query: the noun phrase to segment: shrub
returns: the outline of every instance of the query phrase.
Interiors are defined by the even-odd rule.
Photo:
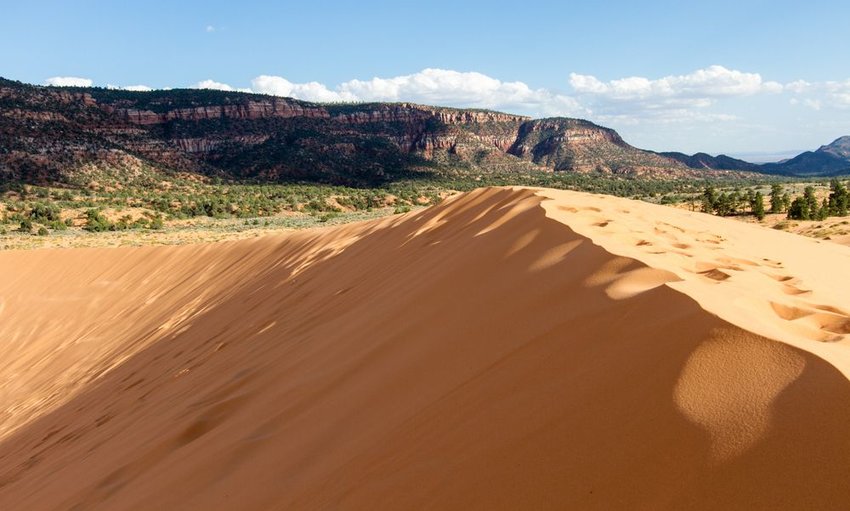
[[[49,227],[55,231],[62,231],[67,230],[67,226],[66,223],[58,220],[48,223]]]
[[[86,224],[84,229],[90,232],[101,232],[115,229],[114,224],[110,223],[97,209],[90,209],[86,211]]]

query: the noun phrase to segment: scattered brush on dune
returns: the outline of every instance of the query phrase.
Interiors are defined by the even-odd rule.
[[[850,436],[850,388],[846,342],[848,277],[838,271],[850,261],[850,250],[723,219],[614,198],[548,190],[484,189],[455,197],[432,209],[369,222],[226,243],[172,247],[22,251],[0,254],[0,342],[6,355],[0,363],[0,506],[4,509],[564,509],[832,509],[850,506]]]

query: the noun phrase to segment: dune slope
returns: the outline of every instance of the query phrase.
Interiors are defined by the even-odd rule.
[[[846,349],[847,277],[830,275],[832,265],[850,262],[850,249],[702,215],[618,199],[547,190],[485,189],[456,197],[423,212],[331,229],[198,246],[52,250],[0,254],[0,509],[833,509],[850,507],[850,387]]]

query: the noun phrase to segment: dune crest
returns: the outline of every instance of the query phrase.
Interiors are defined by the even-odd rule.
[[[233,242],[193,246],[0,252],[0,393],[0,509],[22,509],[829,509],[850,507],[850,435],[850,386],[846,340],[847,277],[836,270],[850,262],[850,249],[710,217],[622,199],[550,190],[491,188],[463,194],[430,209],[376,221]]]
[[[850,253],[846,248],[783,232],[741,223],[735,224],[711,215],[697,214],[675,209],[671,211],[625,199],[556,190],[541,190],[537,192],[550,200],[541,203],[549,217],[564,223],[612,253],[637,260],[652,268],[663,268],[679,277],[670,287],[683,292],[700,303],[707,310],[740,327],[818,354],[850,378],[850,350],[846,346],[850,332],[850,313],[846,308],[850,287],[850,275],[840,269],[850,266]]]

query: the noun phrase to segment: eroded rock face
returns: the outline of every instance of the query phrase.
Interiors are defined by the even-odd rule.
[[[142,125],[152,125],[165,123],[173,120],[196,121],[226,118],[231,119],[250,119],[303,117],[310,118],[329,118],[328,112],[319,107],[310,108],[283,99],[271,98],[267,101],[248,101],[243,104],[202,106],[190,108],[179,108],[162,112],[132,108],[116,108],[110,105],[102,105],[103,109],[125,122]]]
[[[624,173],[686,172],[685,164],[629,146],[612,130],[582,120],[562,118],[532,120],[528,117],[488,111],[444,108],[405,103],[317,104],[286,98],[221,91],[189,90],[141,92],[32,86],[0,79],[0,163],[10,164],[9,154],[32,156],[14,159],[43,165],[37,155],[53,155],[50,175],[56,178],[82,162],[98,161],[105,151],[123,151],[170,170],[248,177],[288,178],[350,183],[379,181],[429,160],[439,165],[458,165],[479,170],[574,171],[598,171]],[[20,178],[30,171],[18,164]]]
[[[529,117],[487,111],[442,109],[408,103],[400,103],[398,104],[378,104],[364,105],[364,109],[353,112],[334,115],[333,119],[338,121],[355,124],[360,124],[374,122],[415,122],[425,120],[434,120],[449,125],[456,125],[488,123],[514,123],[519,124],[530,119]]]
[[[516,140],[506,152],[515,156],[558,171],[593,172],[639,175],[651,174],[666,177],[676,177],[693,174],[684,164],[666,157],[630,146],[613,130],[596,125],[588,121],[577,119],[553,118],[527,121],[519,128]]]

